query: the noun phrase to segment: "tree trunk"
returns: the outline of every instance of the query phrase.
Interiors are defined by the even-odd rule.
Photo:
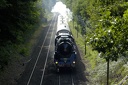
[[[109,85],[109,59],[107,59],[107,85]]]

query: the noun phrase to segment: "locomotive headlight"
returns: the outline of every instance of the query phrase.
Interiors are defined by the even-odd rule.
[[[77,62],[73,61],[73,65],[74,64]]]
[[[56,64],[58,64],[57,60],[55,63]]]

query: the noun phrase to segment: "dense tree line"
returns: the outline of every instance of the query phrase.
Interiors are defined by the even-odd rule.
[[[77,23],[77,24],[81,26],[80,30],[86,30],[86,32],[84,33],[86,36],[86,40],[87,44],[90,44],[94,50],[96,50],[103,55],[99,57],[101,57],[104,58],[108,63],[110,59],[112,61],[116,61],[120,58],[123,57],[127,58],[128,52],[128,24],[127,26],[128,20],[128,0],[74,0],[61,0],[65,2],[70,9],[72,9],[73,13],[74,19]],[[68,2],[72,2],[72,6],[71,3]]]
[[[81,19],[85,23],[85,27],[84,29],[88,28],[92,31],[88,32],[86,32],[87,34],[87,41],[92,45],[93,49],[98,50],[96,51],[101,52],[105,54],[104,58],[106,59],[117,60],[119,56],[124,55],[124,57],[127,53],[128,47],[128,27],[127,23],[128,19],[127,20],[128,14],[128,4],[127,0],[78,0],[74,1],[70,0],[64,0],[68,5],[70,9],[72,9],[74,15],[77,19],[76,18],[77,23],[81,25],[82,27]],[[72,1],[73,6],[69,6],[69,3],[67,3]],[[82,18],[79,18],[80,17]]]
[[[52,7],[55,3],[55,0],[52,1],[48,0],[1,0],[0,3],[0,69],[1,69],[5,66],[3,65],[7,65],[9,60],[10,60],[14,53],[16,51],[21,50],[18,52],[22,54],[26,51],[24,46],[21,44],[24,44],[28,39],[28,37],[32,35],[32,31],[33,33],[35,29],[34,27],[36,23],[37,25],[41,20],[46,18],[45,13],[47,10],[50,11]],[[51,7],[48,9],[46,8]]]
[[[10,60],[11,57],[9,56],[13,56],[10,54],[13,54],[14,47],[16,47],[20,44],[24,43],[26,39],[26,38],[28,35],[27,36],[27,32],[31,32],[33,24],[37,23],[39,19],[39,12],[38,10],[40,9],[37,9],[36,4],[37,0],[2,0],[0,3],[0,67],[3,68],[5,64],[6,65],[7,65],[9,60]],[[15,50],[17,50],[16,48]]]
[[[48,12],[51,12],[51,10],[55,4],[56,2],[56,0],[44,0],[43,3],[44,8],[45,6],[46,12],[50,13]]]

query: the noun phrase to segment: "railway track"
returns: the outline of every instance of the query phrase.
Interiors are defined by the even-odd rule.
[[[42,33],[45,35],[41,37],[43,38],[40,38],[40,40],[37,47],[33,50],[35,50],[35,53],[33,53],[29,63],[26,67],[25,71],[22,76],[18,83],[18,85],[42,85],[43,80],[46,66],[47,64],[47,62],[50,52],[51,43],[53,39],[52,39],[54,35],[53,36],[54,32],[53,30],[55,30],[55,22],[57,19],[57,15],[55,14],[52,19],[50,24],[48,28],[47,26],[48,29],[45,29],[45,33]]]
[[[54,35],[53,36],[53,31],[50,38],[50,41],[47,54],[45,62],[44,69],[43,67],[44,70],[42,74],[40,85],[42,85],[43,80],[44,76],[44,74],[46,66],[48,59],[48,55],[49,57],[51,43],[53,41],[51,41]],[[54,29],[52,30],[55,30],[55,22],[53,27]],[[57,17],[55,17],[55,20],[57,20]]]
[[[28,63],[24,72],[19,80],[17,85],[87,85],[84,83],[84,84],[80,82],[85,82],[86,82],[85,78],[82,72],[86,69],[83,68],[85,68],[82,62],[80,62],[81,60],[79,56],[81,55],[77,55],[78,57],[78,65],[76,66],[78,71],[79,72],[69,71],[64,71],[57,73],[55,68],[53,64],[54,46],[55,42],[54,40],[56,31],[57,21],[57,15],[54,15],[54,16],[49,25],[47,28],[43,28],[42,30],[41,37],[39,39],[39,43],[36,44],[38,45],[34,48],[34,52],[32,54],[30,61]]]
[[[67,73],[66,71],[66,73],[62,73],[58,75],[58,85],[75,85],[74,78],[71,72]]]
[[[57,16],[53,17],[53,18],[51,22],[46,35],[43,43],[42,44],[41,48],[38,54],[38,56],[32,70],[31,74],[27,83],[27,85],[31,85],[34,83],[31,83],[32,77],[36,68],[38,61],[41,56],[42,49],[44,48],[45,44],[46,42],[47,44],[46,39],[48,38],[48,35],[51,28],[52,30],[52,24],[54,20],[56,17]],[[44,74],[47,62],[49,54],[51,42],[51,39],[53,35],[53,31],[50,37],[50,40],[49,45],[47,45],[47,51],[45,55],[46,57],[44,62],[45,62],[43,67],[42,65],[42,70],[43,68],[41,76],[40,83],[39,85],[42,85],[43,80],[44,76]]]

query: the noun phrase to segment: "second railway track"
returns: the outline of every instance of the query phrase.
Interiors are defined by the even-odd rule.
[[[46,66],[49,54],[51,42],[51,39],[53,35],[53,31],[51,35],[50,30],[51,30],[56,27],[53,26],[55,26],[54,23],[54,19],[55,21],[57,17],[56,16],[55,14],[51,22],[46,35],[44,39],[44,43],[43,41],[41,48],[39,52],[35,63],[32,70],[31,74],[27,83],[27,85],[34,85],[39,84],[37,85],[42,85],[43,80]],[[44,62],[44,66],[41,62],[41,61]],[[38,77],[33,77],[36,76],[37,76],[36,73],[37,75],[38,73]],[[35,81],[38,79],[38,82]],[[41,71],[43,72],[38,72]],[[45,52],[44,50],[45,48]],[[43,57],[45,58],[42,58]]]
[[[41,30],[42,32],[38,42],[37,43],[37,44],[34,49],[32,55],[31,53],[31,58],[26,67],[24,73],[23,73],[21,78],[18,80],[18,84],[16,85],[42,85],[44,75],[47,62],[50,52],[51,41],[52,41],[54,31],[53,31],[55,27],[55,22],[57,19],[57,14],[54,14],[54,15],[49,25],[49,26],[46,27]]]

